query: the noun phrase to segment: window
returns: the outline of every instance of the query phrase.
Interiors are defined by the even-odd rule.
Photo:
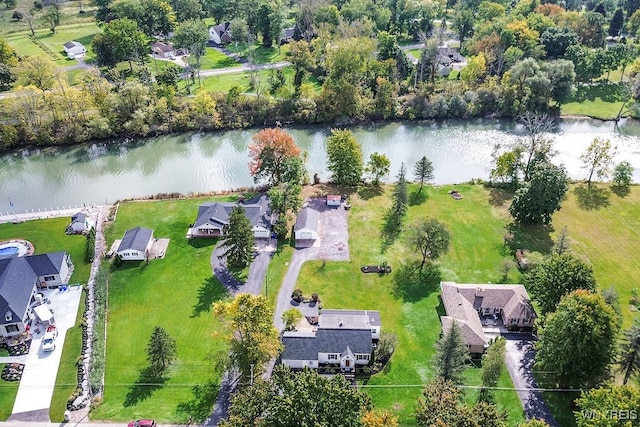
[[[55,281],[55,276],[44,276],[44,280],[47,281]]]
[[[369,355],[367,354],[357,354],[356,356],[356,360],[369,360]]]
[[[511,321],[512,324],[514,324],[518,322],[518,318],[512,318]]]
[[[338,355],[336,354],[329,354],[328,357],[329,360],[336,360],[338,359]]]
[[[485,314],[489,314],[490,312],[490,308],[486,307],[488,308],[485,308]]]
[[[16,324],[12,324],[10,325],[6,325],[5,328],[7,332],[7,333],[18,332],[19,330],[18,326]]]

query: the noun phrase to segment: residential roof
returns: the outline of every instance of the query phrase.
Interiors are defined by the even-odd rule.
[[[71,49],[74,47],[79,46],[83,47],[84,46],[80,43],[76,41],[68,41],[70,42],[66,42],[62,45],[67,49]]]
[[[309,333],[285,333],[282,339],[284,350],[281,356],[282,360],[317,360],[319,353],[347,353],[350,349],[353,353],[368,354],[372,351],[372,346],[371,331],[362,329],[318,329],[315,334]]]
[[[74,223],[78,222],[84,224],[86,220],[87,216],[86,214],[82,212],[79,212],[77,213],[71,217],[71,222]]]
[[[298,231],[302,229],[310,229],[314,231],[317,231],[319,216],[319,212],[309,207],[305,207],[299,211],[294,228],[294,231]]]
[[[35,255],[24,257],[34,272],[38,276],[42,276],[60,273],[60,268],[65,261],[66,253],[64,252],[54,252],[56,253],[51,253]]]
[[[132,250],[145,251],[153,235],[153,230],[147,228],[141,227],[137,227],[126,231],[120,244],[118,248],[118,252],[125,250]]]
[[[458,293],[462,295],[467,301],[471,302],[474,310],[478,310],[486,308],[501,307],[506,317],[511,318],[535,318],[536,314],[532,306],[527,292],[524,286],[519,284],[465,284],[443,283],[442,286],[455,287]]]
[[[230,22],[225,22],[214,26],[212,28],[219,36],[222,42],[230,42],[231,40]]]
[[[451,325],[451,322],[455,319],[460,327],[466,343],[471,345],[476,344],[485,344],[486,340],[480,319],[477,312],[472,303],[459,293],[455,283],[449,283],[441,282],[442,298],[447,316],[441,316],[443,332],[447,331]]]
[[[381,324],[379,311],[369,310],[349,310],[327,309],[323,309],[319,318],[319,328],[324,329],[340,328],[347,329],[367,329],[370,333],[371,327],[380,326]]]
[[[225,226],[229,224],[229,215],[235,206],[239,206],[244,209],[246,218],[249,220],[252,226],[261,226],[267,229],[270,229],[271,214],[269,205],[269,201],[266,195],[263,195],[243,203],[221,202],[207,202],[200,205],[194,227],[197,228],[208,223],[221,229]]]
[[[32,293],[37,279],[36,274],[27,261],[27,257],[19,257],[2,260],[0,260],[0,324],[4,324],[15,323],[21,320],[30,302]],[[6,319],[10,316],[10,320]]]
[[[153,50],[160,50],[161,52],[166,53],[173,52],[174,48],[172,43],[155,42],[151,45]]]

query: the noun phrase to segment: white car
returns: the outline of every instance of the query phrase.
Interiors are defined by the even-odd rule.
[[[57,329],[52,325],[47,328],[47,330],[42,339],[42,349],[47,352],[55,350],[56,345],[55,344],[55,339],[57,336]]]

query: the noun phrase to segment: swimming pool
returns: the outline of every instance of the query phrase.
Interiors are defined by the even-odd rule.
[[[19,252],[19,248],[15,246],[6,246],[0,248],[0,259],[5,259],[14,257],[18,256]]]
[[[30,245],[27,241],[19,240],[8,241],[0,242],[0,260],[23,256],[29,254],[29,245]]]

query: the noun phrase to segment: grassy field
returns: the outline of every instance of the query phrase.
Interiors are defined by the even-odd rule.
[[[201,68],[202,70],[238,67],[242,65],[236,61],[232,58],[216,50],[208,47],[205,51],[205,55],[201,59]]]
[[[87,283],[90,271],[90,264],[85,263],[85,243],[86,239],[82,236],[70,236],[63,233],[70,218],[51,219],[25,222],[20,224],[0,224],[0,241],[12,238],[23,238],[30,241],[34,244],[36,254],[60,251],[65,251],[69,253],[75,267],[70,283]],[[67,333],[60,370],[59,370],[51,406],[51,418],[61,422],[67,399],[76,387],[76,376],[75,363],[80,354],[82,337],[80,328],[74,328]],[[10,415],[17,390],[18,384],[0,382],[0,419],[3,420]],[[76,326],[80,324],[84,310],[84,301],[83,299],[78,311]]]
[[[569,100],[561,105],[561,113],[564,115],[582,115],[602,119],[611,119],[615,118],[622,104],[620,90],[619,86],[612,84],[592,86],[578,86],[576,91],[569,99]]]
[[[383,216],[390,203],[388,195],[353,194],[350,199],[352,206],[349,216],[349,247],[351,260],[347,262],[328,262],[323,269],[321,261],[304,263],[297,283],[307,295],[317,291],[325,308],[381,309],[383,330],[394,333],[398,338],[397,350],[385,371],[371,378],[367,385],[376,406],[392,409],[398,414],[403,425],[414,425],[413,413],[420,390],[419,386],[433,377],[432,359],[441,329],[439,319],[442,309],[438,293],[440,280],[474,283],[499,282],[503,279],[499,269],[506,254],[502,246],[505,222],[500,212],[487,203],[488,193],[481,186],[455,186],[465,197],[462,202],[453,200],[447,193],[448,188],[426,188],[428,199],[424,204],[410,207],[407,224],[423,216],[434,217],[446,223],[452,234],[452,246],[448,255],[442,259],[440,271],[433,271],[431,285],[424,287],[417,287],[400,279],[398,274],[402,261],[413,258],[412,251],[404,246],[404,235],[383,251],[379,236]],[[386,261],[395,269],[396,274],[382,276],[362,274],[359,269],[362,264],[378,264]],[[503,392],[495,396],[500,407],[511,408],[518,397],[515,392]],[[510,409],[510,416],[513,421],[523,420],[521,408]],[[517,282],[520,274],[514,270],[506,281]],[[470,368],[470,378],[478,377],[477,368]],[[508,377],[504,381],[511,387]]]
[[[107,356],[104,400],[101,406],[92,412],[92,419],[122,421],[138,418],[152,417],[161,422],[185,422],[191,414],[197,421],[207,416],[217,395],[218,377],[208,359],[209,354],[224,350],[217,322],[211,312],[212,303],[226,296],[226,292],[212,276],[210,257],[216,241],[203,239],[188,241],[185,237],[188,226],[195,218],[201,198],[183,201],[158,201],[122,203],[119,208],[116,222],[106,231],[109,245],[131,227],[142,226],[153,228],[155,238],[171,238],[165,259],[153,260],[148,266],[144,263],[128,262],[119,267],[112,267],[109,282],[108,305]],[[162,326],[176,339],[178,356],[165,378],[158,380],[148,376],[145,348],[154,326]]]

